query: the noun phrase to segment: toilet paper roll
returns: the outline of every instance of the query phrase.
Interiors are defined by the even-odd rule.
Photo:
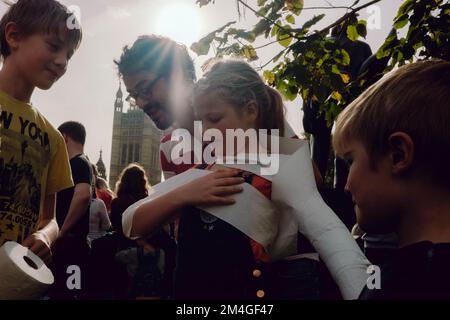
[[[15,242],[10,242],[5,243],[0,249],[0,300],[29,300],[42,298],[49,287],[54,281],[53,274],[41,259],[27,248]]]

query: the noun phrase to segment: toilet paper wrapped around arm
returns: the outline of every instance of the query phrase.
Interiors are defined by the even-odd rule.
[[[15,242],[10,241],[0,247],[0,300],[32,300],[41,299],[48,289],[54,283],[54,277],[50,270],[40,258],[27,248]]]
[[[233,195],[237,203],[227,206],[217,206],[199,207],[200,209],[217,217],[232,225],[252,239],[262,245],[273,261],[277,260],[296,253],[297,249],[297,236],[298,228],[294,217],[291,212],[281,212],[274,204],[251,185],[243,183],[243,192]],[[208,170],[191,169],[154,186],[147,197],[131,205],[124,213],[122,217],[122,224],[124,235],[134,240],[140,238],[139,236],[131,237],[131,232],[134,214],[137,208],[144,203],[152,200],[196,179],[204,176],[213,172]],[[254,169],[243,166],[248,171],[255,171]]]
[[[277,203],[286,211],[292,211],[297,218],[299,231],[307,237],[321,257],[339,288],[344,299],[357,299],[368,279],[367,269],[370,263],[364,255],[346,227],[331,209],[325,204],[316,187],[312,166],[309,147],[304,141],[280,138],[280,164],[278,173],[272,177],[272,200]]]
[[[199,207],[203,210],[227,222],[263,246],[273,261],[297,253],[297,235],[299,230],[308,238],[323,260],[340,289],[344,299],[356,299],[366,283],[367,276],[366,271],[369,263],[345,226],[329,207],[324,203],[316,187],[308,145],[304,142],[297,139],[279,138],[279,152],[270,155],[271,160],[279,161],[275,171],[268,169],[266,165],[261,163],[249,164],[232,164],[228,161],[223,161],[227,167],[240,169],[252,172],[265,178],[272,182],[272,201],[269,200],[251,185],[244,183],[242,193],[233,195],[237,203],[230,206],[221,206]],[[129,207],[123,214],[122,220],[124,235],[130,237],[134,213],[139,206],[177,188],[182,185],[210,173],[206,170],[192,169],[173,177],[155,186],[147,198],[143,199]]]

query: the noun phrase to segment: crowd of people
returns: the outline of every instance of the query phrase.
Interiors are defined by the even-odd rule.
[[[142,166],[132,163],[122,171],[113,193],[84,153],[87,132],[81,123],[69,120],[56,128],[30,102],[35,87],[48,90],[65,73],[69,61],[82,40],[82,29],[67,29],[66,22],[70,14],[57,0],[18,0],[0,20],[0,51],[4,61],[0,74],[1,189],[0,200],[0,246],[7,241],[16,241],[37,254],[53,271],[55,282],[46,296],[51,299],[377,299],[446,299],[450,298],[450,188],[450,61],[435,60],[409,63],[385,75],[345,108],[336,121],[331,143],[336,154],[349,167],[343,185],[353,204],[343,206],[330,196],[323,184],[323,164],[308,163],[314,175],[316,188],[333,211],[327,211],[318,218],[309,214],[307,205],[290,222],[299,228],[296,253],[275,259],[263,244],[252,238],[243,230],[208,212],[208,207],[224,207],[233,210],[238,195],[248,188],[255,190],[263,203],[272,206],[273,186],[270,178],[242,169],[207,163],[195,164],[194,152],[180,156],[189,161],[180,162],[173,158],[174,143],[171,132],[162,138],[160,148],[161,167],[166,180],[192,170],[212,172],[155,197],[151,196],[152,190]],[[125,46],[116,65],[129,94],[126,100],[142,109],[160,130],[185,129],[194,137],[194,121],[201,121],[204,129],[216,129],[225,136],[228,129],[278,130],[281,136],[297,140],[285,119],[282,96],[266,83],[249,64],[240,60],[212,61],[201,78],[197,80],[194,64],[185,46],[163,36],[140,36],[131,46]],[[67,286],[67,267],[77,265],[82,272],[81,287],[73,289]],[[371,286],[365,281],[371,263],[381,266],[381,286]],[[322,236],[316,232],[329,220],[334,221],[335,238]]]

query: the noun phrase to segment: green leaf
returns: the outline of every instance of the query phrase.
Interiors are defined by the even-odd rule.
[[[248,32],[244,30],[237,30],[236,32],[236,36],[244,39],[250,42],[254,42],[256,38],[256,34],[253,32]]]
[[[243,53],[246,59],[250,61],[253,61],[258,59],[258,57],[256,51],[252,46],[248,45],[243,47]]]
[[[366,26],[367,26],[367,21],[365,20],[360,20],[359,19],[358,24],[362,24]]]
[[[302,87],[301,96],[303,100],[307,100],[309,95],[309,89],[307,88],[303,88]]]
[[[337,91],[333,91],[335,92],[332,92],[331,96],[334,100],[339,101],[343,100],[342,99],[342,95]]]
[[[272,85],[274,83],[275,79],[275,74],[272,72],[268,70],[267,70],[263,72],[263,76],[264,78],[268,83],[268,84]]]
[[[397,51],[393,54],[393,58],[398,62],[402,60],[403,58],[404,57],[402,52],[401,51]]]
[[[264,5],[265,4],[267,0],[258,0],[257,4],[259,5],[257,6],[261,6],[260,7]]]
[[[221,33],[222,32],[228,27],[231,25],[237,23],[234,21],[228,23],[212,32],[207,35],[201,39],[197,42],[193,43],[190,48],[195,53],[200,56],[203,55],[207,55],[209,51],[211,44],[217,36],[216,37],[217,33]]]
[[[337,65],[332,65],[332,73],[339,75],[341,74],[341,73]]]
[[[389,57],[391,53],[391,50],[390,49],[386,49],[382,47],[377,51],[376,56],[378,60],[386,57]]]
[[[312,18],[304,23],[302,27],[304,29],[308,29],[317,23],[325,17],[325,14],[319,14],[321,15],[317,15]]]
[[[303,10],[304,2],[303,0],[285,0],[285,4],[287,9],[292,12],[296,15],[300,15],[301,11]]]
[[[315,55],[314,51],[308,51],[307,53],[306,51],[305,57],[312,59],[316,58],[315,57]]]
[[[408,14],[405,14],[403,15],[397,19],[396,20],[393,27],[398,30],[404,27],[409,21],[408,17],[409,18]]]
[[[407,0],[401,5],[398,11],[397,17],[398,17],[408,12],[413,8],[414,8],[415,2],[414,0]]]
[[[254,32],[256,36],[258,36],[262,34],[268,30],[270,29],[271,23],[265,19],[262,19],[255,25],[253,29],[253,34]]]
[[[346,66],[348,66],[350,63],[350,56],[347,52],[346,50],[342,49],[341,52],[343,57],[342,64]]]
[[[279,30],[279,29],[278,25],[274,25],[271,32],[271,36],[273,37],[277,35]]]
[[[288,15],[287,17],[286,15],[286,20],[288,23],[295,24],[295,17],[292,15]]]
[[[214,39],[214,37],[210,38],[206,37],[199,41],[192,44],[190,48],[190,49],[198,55],[200,56],[203,55],[207,55],[209,52],[210,46],[212,42]]]
[[[359,35],[357,31],[357,30],[356,26],[352,25],[351,25],[347,27],[347,37],[352,41],[356,41],[358,39]]]
[[[341,73],[340,75],[343,83],[347,84],[347,82],[348,84],[350,80],[350,76],[349,75],[345,73]]]
[[[292,41],[293,37],[288,34],[278,35],[277,39],[280,45],[285,46],[283,47],[288,47]]]

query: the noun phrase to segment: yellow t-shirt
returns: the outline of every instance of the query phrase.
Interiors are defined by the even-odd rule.
[[[50,195],[73,185],[67,151],[62,135],[32,106],[15,99],[0,90],[0,246],[7,241],[21,242],[37,230],[45,196]]]

